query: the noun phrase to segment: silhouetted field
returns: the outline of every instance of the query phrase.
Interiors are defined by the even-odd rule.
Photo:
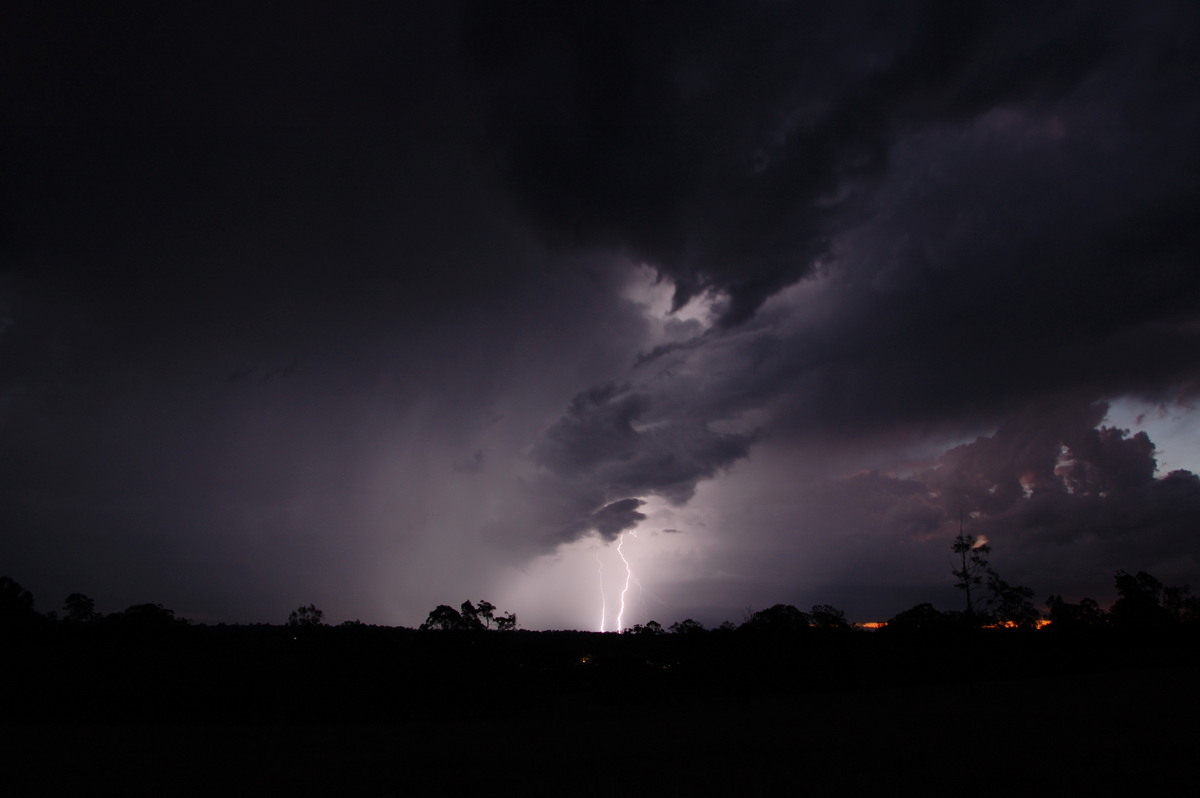
[[[1001,630],[934,636],[849,632],[773,635],[730,633],[640,636],[569,632],[455,633],[369,627],[176,627],[148,635],[62,625],[6,641],[1,792],[6,795],[117,794],[469,794],[484,791],[546,795],[801,793],[818,788],[853,794],[910,787],[923,793],[1085,795],[1124,789],[1175,794],[1192,779],[1199,670],[1191,633],[1071,636]]]

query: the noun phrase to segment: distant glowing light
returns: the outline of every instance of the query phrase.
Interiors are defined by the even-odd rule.
[[[990,629],[1009,628],[1019,628],[1020,624],[1010,620],[1006,620],[997,623],[985,625],[984,628]],[[1041,629],[1052,623],[1047,619],[1038,619],[1034,621],[1034,629]]]

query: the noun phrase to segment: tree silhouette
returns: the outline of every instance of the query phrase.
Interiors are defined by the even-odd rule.
[[[1011,585],[1006,582],[993,570],[989,568],[987,573],[988,605],[989,613],[997,623],[1022,628],[1035,628],[1041,615],[1033,603],[1034,592],[1031,588]]]
[[[743,630],[766,634],[792,634],[809,630],[809,616],[792,605],[777,604],[769,608],[754,613],[739,629]]]
[[[899,613],[888,621],[885,628],[890,632],[915,632],[924,633],[944,631],[951,629],[956,625],[957,621],[954,613],[944,613],[935,609],[931,603],[922,603]]]
[[[1190,596],[1191,590],[1190,585],[1164,587],[1162,601],[1162,605],[1173,619],[1186,624],[1193,624],[1200,620],[1200,597]]]
[[[492,613],[495,608],[489,602],[481,601],[478,608],[468,600],[463,602],[460,606],[460,618],[461,628],[468,630],[482,630],[487,628],[492,620]]]
[[[689,618],[682,621],[671,624],[668,629],[671,633],[678,634],[694,634],[706,632],[705,626],[693,619]]]
[[[494,613],[496,606],[485,600],[480,600],[477,605],[476,612],[478,618],[484,629],[491,629],[495,624]]]
[[[17,582],[4,575],[0,580],[0,623],[26,623],[31,621],[37,616],[34,607],[34,600],[31,592],[25,589]]]
[[[1050,595],[1046,602],[1051,631],[1060,632],[1074,632],[1084,629],[1099,629],[1107,624],[1108,616],[1093,598],[1085,597],[1077,604],[1068,603],[1059,595]]]
[[[290,613],[288,618],[287,625],[293,627],[312,627],[324,625],[324,613],[313,604],[309,604],[300,607]]]
[[[426,620],[419,628],[423,630],[436,630],[445,631],[460,630],[464,628],[463,618],[457,610],[447,605],[439,605],[430,612]]]
[[[957,581],[955,587],[965,592],[965,614],[973,617],[976,613],[976,605],[985,578],[989,571],[987,558],[991,550],[985,542],[969,535],[964,535],[960,524],[960,532],[952,544],[952,550],[958,558],[959,566],[951,570]]]
[[[1161,628],[1178,620],[1178,615],[1170,610],[1167,604],[1180,604],[1189,587],[1167,588],[1157,579],[1143,570],[1132,576],[1123,570],[1116,573],[1115,582],[1119,597],[1109,611],[1114,625],[1119,628]]]
[[[93,599],[81,593],[73,593],[66,597],[63,607],[64,613],[64,620],[71,623],[85,623],[97,620],[102,616],[95,611]]]
[[[423,630],[456,631],[482,631],[494,628],[501,631],[511,631],[517,627],[517,617],[511,612],[501,616],[495,616],[495,605],[483,599],[476,605],[468,600],[463,602],[458,611],[447,605],[439,605],[429,613],[425,622],[419,628]]]
[[[623,631],[627,634],[650,635],[658,635],[665,634],[663,627],[657,621],[651,620],[644,624],[637,624]]]
[[[187,624],[187,620],[176,618],[175,611],[155,603],[147,603],[130,606],[122,612],[110,614],[104,618],[105,625],[124,630],[138,637],[152,638],[171,633]]]
[[[830,605],[814,605],[811,610],[810,617],[811,622],[814,627],[828,629],[849,630],[853,627],[846,620],[844,611],[838,609]]]

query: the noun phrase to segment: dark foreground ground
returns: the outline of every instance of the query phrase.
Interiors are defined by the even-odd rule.
[[[1043,636],[891,641],[860,633],[835,639],[652,641],[572,633],[434,637],[413,634],[299,639],[279,630],[191,632],[174,640],[56,640],[25,644],[6,653],[5,703],[0,724],[0,795],[478,795],[687,795],[838,794],[1005,795],[1200,794],[1195,761],[1200,748],[1198,662],[1187,641],[1150,639],[1062,641]]]

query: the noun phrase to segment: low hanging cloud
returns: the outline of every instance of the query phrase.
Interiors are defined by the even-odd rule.
[[[576,395],[564,415],[547,429],[530,456],[540,471],[539,492],[577,498],[573,503],[556,502],[559,528],[551,532],[558,542],[568,542],[592,529],[608,541],[645,518],[637,509],[643,504],[641,497],[658,496],[677,506],[691,499],[700,480],[710,479],[748,454],[752,435],[715,432],[703,419],[662,412],[654,396],[611,382]]]
[[[589,520],[592,527],[602,539],[612,541],[622,532],[636,527],[639,522],[646,520],[646,515],[638,510],[645,502],[634,497],[613,502],[592,513]]]

